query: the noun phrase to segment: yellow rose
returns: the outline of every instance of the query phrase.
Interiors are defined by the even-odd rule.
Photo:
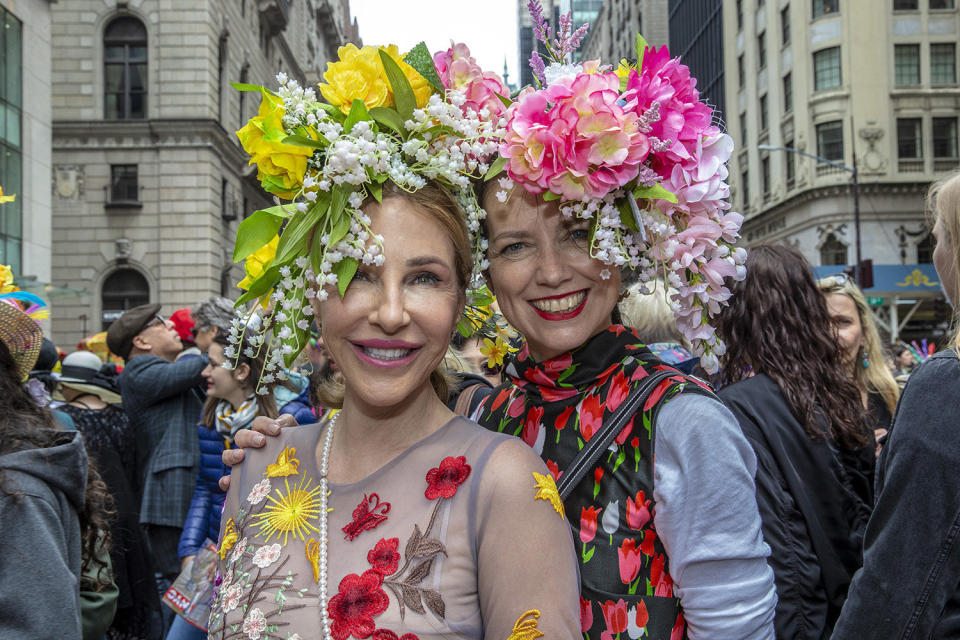
[[[12,270],[9,266],[0,264],[0,294],[11,293],[9,292],[19,291],[20,289],[14,285],[14,276]]]
[[[279,234],[268,243],[246,258],[244,265],[244,269],[246,276],[237,286],[244,290],[248,290],[253,283],[263,272],[265,266],[275,257],[279,241]]]
[[[324,98],[332,105],[339,107],[344,113],[348,113],[354,99],[359,99],[369,108],[380,106],[393,106],[392,94],[376,47],[366,46],[358,49],[352,42],[338,49],[339,60],[335,62],[328,62],[327,69],[323,77],[327,84],[321,83],[317,86]]]
[[[338,49],[339,61],[329,63],[323,77],[326,82],[318,85],[319,90],[328,103],[338,107],[345,113],[349,113],[353,100],[360,99],[368,109],[379,106],[395,107],[394,97],[378,51],[383,50],[395,60],[412,87],[418,107],[425,106],[430,95],[431,88],[427,80],[403,60],[403,56],[396,45],[381,47],[365,46],[359,49],[354,45],[349,43]]]
[[[292,198],[301,186],[308,158],[313,154],[313,148],[284,144],[282,141],[287,135],[282,126],[282,119],[285,114],[281,99],[264,91],[258,116],[254,117],[242,128],[236,132],[244,149],[251,157],[249,164],[256,164],[258,169],[258,178],[266,190],[282,197]]]

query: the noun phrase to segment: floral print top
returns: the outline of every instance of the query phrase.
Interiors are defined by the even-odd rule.
[[[544,637],[570,639],[579,637],[575,552],[553,478],[538,458],[518,440],[484,430],[473,422],[457,417],[359,482],[348,484],[329,483],[327,576],[328,612],[333,639],[422,640],[436,638],[520,640]],[[285,429],[262,450],[248,450],[248,461],[235,471],[222,518],[220,575],[209,627],[211,639],[323,638],[318,583],[323,577],[319,554],[319,459],[324,429],[318,424]],[[525,532],[518,545],[517,531]]]
[[[679,599],[675,597],[667,554],[655,528],[653,429],[656,412],[663,402],[681,392],[703,390],[680,373],[657,386],[640,413],[624,427],[608,451],[565,501],[566,515],[578,543],[581,581],[581,628],[586,639],[601,640],[616,638],[676,640],[685,637],[685,625]],[[670,369],[648,351],[633,329],[614,324],[576,350],[538,364],[525,346],[505,368],[506,381],[484,400],[475,417],[490,430],[519,436],[540,455],[556,480],[640,381],[654,371]]]

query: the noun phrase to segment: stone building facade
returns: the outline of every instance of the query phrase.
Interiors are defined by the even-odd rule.
[[[599,59],[612,64],[623,58],[633,60],[636,56],[635,49],[637,32],[642,34],[649,45],[658,47],[669,44],[668,4],[667,0],[604,0],[595,20],[591,26],[590,32],[581,49],[583,59]]]
[[[53,4],[53,280],[70,288],[85,290],[85,294],[53,302],[54,339],[66,345],[106,328],[124,309],[150,301],[162,303],[165,314],[218,293],[235,298],[242,270],[231,258],[237,224],[249,213],[270,203],[234,132],[259,109],[259,94],[233,90],[230,81],[274,86],[279,70],[304,83],[316,83],[341,44],[358,40],[356,24],[349,21],[348,0],[63,0]]]
[[[957,56],[960,15],[954,0],[723,0],[727,126],[737,145],[730,176],[735,208],[747,217],[742,231],[746,243],[787,242],[801,250],[821,275],[855,264],[858,235],[863,259],[873,261],[875,285],[866,291],[892,338],[935,335],[943,328],[944,307],[931,260],[933,241],[925,224],[924,197],[931,182],[957,168],[960,97]],[[858,176],[860,225],[855,222],[852,177],[855,168]],[[903,325],[908,313],[912,324]]]

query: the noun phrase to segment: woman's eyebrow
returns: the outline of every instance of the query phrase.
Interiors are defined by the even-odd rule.
[[[406,261],[406,265],[410,267],[417,267],[433,265],[437,265],[449,268],[449,266],[446,261],[439,257],[427,255],[428,256],[419,256],[411,258]]]
[[[518,230],[514,230],[510,231],[506,231],[496,235],[494,239],[496,241],[507,238],[519,239],[523,239],[528,238],[530,234],[526,231]]]

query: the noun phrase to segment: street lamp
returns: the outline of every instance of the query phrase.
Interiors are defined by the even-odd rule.
[[[854,279],[860,286],[864,284],[861,280],[861,264],[860,213],[859,206],[858,171],[856,167],[856,158],[854,154],[852,168],[840,163],[832,161],[817,155],[793,148],[780,146],[761,144],[757,148],[764,151],[782,151],[796,154],[817,160],[820,163],[826,164],[847,172],[851,174],[851,181],[854,205],[855,248],[856,256]]]

